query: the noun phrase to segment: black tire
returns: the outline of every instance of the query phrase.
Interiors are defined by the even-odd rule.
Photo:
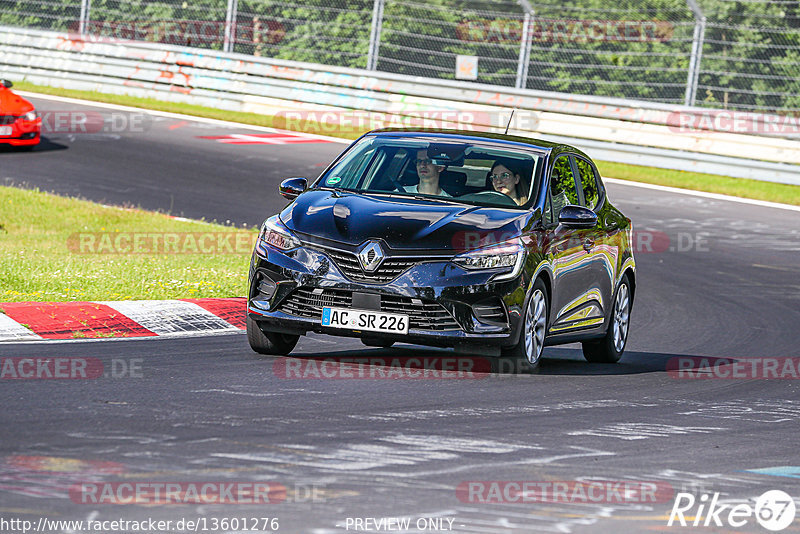
[[[254,351],[261,354],[276,355],[286,355],[290,353],[296,345],[300,336],[296,335],[275,333],[266,333],[262,331],[255,320],[248,316],[246,320],[247,334],[249,344]]]
[[[538,372],[545,341],[549,314],[549,299],[544,282],[539,278],[535,283],[527,300],[523,311],[520,338],[516,346],[502,351],[502,358],[511,359],[516,363],[515,369],[521,372],[533,373]]]
[[[609,319],[609,323],[606,335],[601,339],[596,341],[582,342],[582,348],[583,354],[586,360],[593,363],[616,363],[621,359],[627,342],[632,298],[631,285],[627,275],[624,275],[615,292],[613,301],[614,305]]]
[[[361,338],[361,342],[366,346],[370,347],[385,348],[389,348],[394,345],[394,341],[381,339],[377,338]]]

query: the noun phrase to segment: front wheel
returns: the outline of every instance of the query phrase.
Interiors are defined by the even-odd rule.
[[[534,284],[532,292],[526,304],[524,311],[522,329],[518,344],[508,351],[504,351],[504,356],[517,359],[528,372],[537,372],[544,347],[548,312],[548,302],[547,293],[544,282],[538,278]]]
[[[614,300],[614,308],[610,320],[610,324],[605,337],[597,341],[583,342],[582,346],[585,359],[590,362],[597,363],[615,363],[619,361],[624,351],[628,335],[631,304],[630,282],[626,274],[619,283]]]
[[[296,345],[299,339],[299,335],[272,333],[267,333],[263,332],[256,322],[248,315],[246,322],[247,335],[250,346],[256,352],[261,354],[276,355],[286,355],[290,353]]]

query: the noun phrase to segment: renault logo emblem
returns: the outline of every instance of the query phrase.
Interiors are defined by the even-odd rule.
[[[371,241],[362,248],[358,254],[360,264],[363,270],[367,272],[374,272],[380,265],[385,257],[384,252],[383,252],[379,243],[375,241]]]

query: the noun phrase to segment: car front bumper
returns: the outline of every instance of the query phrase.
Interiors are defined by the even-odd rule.
[[[10,133],[4,135],[0,135],[0,144],[4,144],[12,146],[33,146],[40,143],[41,123],[41,118],[34,121],[25,121],[19,118],[11,124],[6,124],[0,125],[0,129],[5,128],[10,128]]]
[[[496,271],[467,271],[444,257],[439,261],[433,257],[414,265],[388,283],[371,283],[352,280],[326,252],[304,247],[287,254],[265,247],[256,249],[251,260],[248,301],[248,314],[266,331],[300,334],[310,331],[338,336],[369,338],[438,346],[490,346],[496,348],[515,344],[518,338],[521,313],[525,295],[525,277],[523,273],[510,281],[491,282]],[[397,334],[345,329],[322,326],[321,315],[323,306],[361,309],[404,314],[410,318],[408,334]]]

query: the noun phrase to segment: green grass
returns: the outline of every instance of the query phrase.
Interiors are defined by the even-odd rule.
[[[602,161],[597,161],[602,176],[654,184],[729,195],[734,196],[796,205],[800,205],[800,186],[773,183],[708,174],[664,169]],[[31,84],[27,82],[16,82],[15,88],[28,91],[163,111],[269,127],[284,128],[290,126],[298,131],[335,136],[354,140],[365,131],[339,129],[332,133],[330,126],[310,121],[288,123],[279,117],[252,113],[234,112],[193,105],[160,101],[153,99],[86,91],[71,90]]]
[[[595,161],[602,176],[667,186],[722,194],[739,197],[796,205],[800,205],[800,186],[767,182],[716,175],[681,171],[600,161]]]
[[[180,221],[163,214],[134,209],[108,207],[82,200],[66,198],[34,190],[0,186],[0,302],[159,299],[243,296],[246,292],[250,248],[256,237],[255,229],[244,230],[200,221]],[[98,254],[79,249],[81,236],[107,235],[111,239],[122,235],[129,239],[146,233],[156,233],[160,236],[176,236],[182,244],[166,253],[150,254],[116,252]],[[205,235],[211,232],[242,237],[241,245],[232,252],[212,253],[174,253],[173,250],[192,251],[185,237]],[[120,241],[121,247],[114,251],[124,250],[128,241]],[[202,243],[209,247],[210,240]]]

